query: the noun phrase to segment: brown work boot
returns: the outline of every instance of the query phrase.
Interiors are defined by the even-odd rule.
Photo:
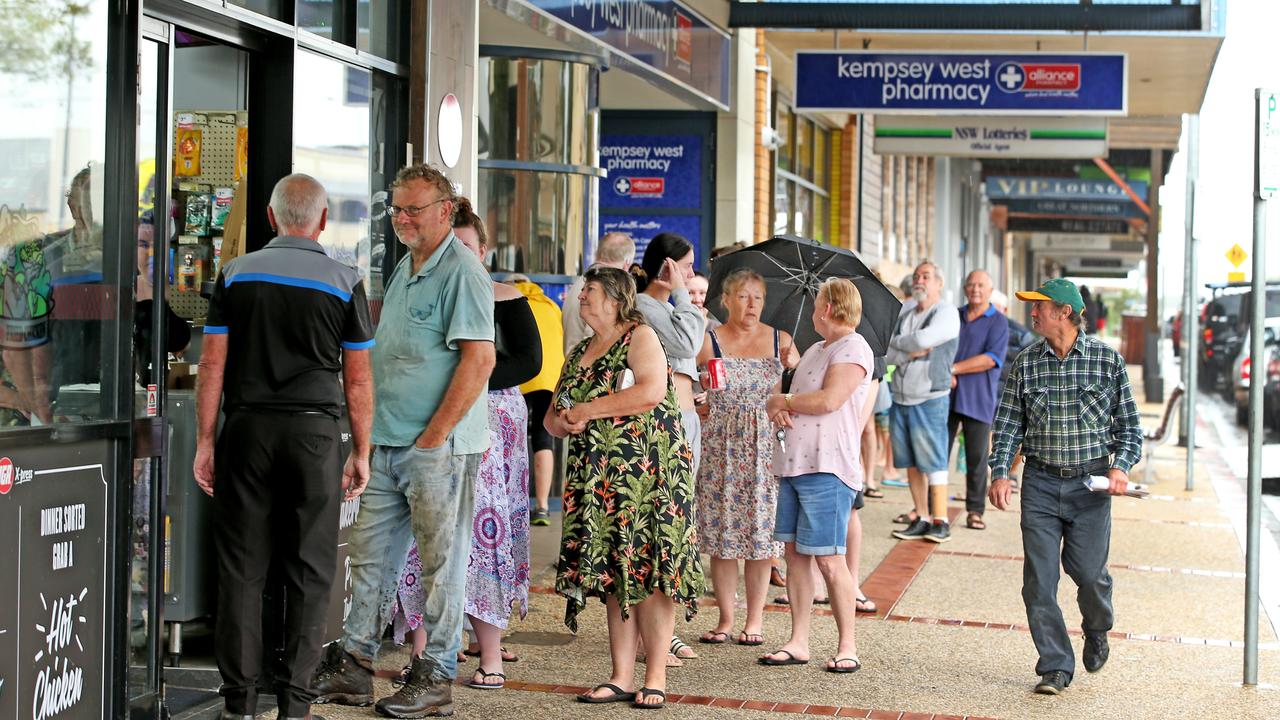
[[[438,665],[430,657],[422,656],[412,658],[409,674],[404,685],[392,696],[379,700],[375,707],[380,714],[395,718],[416,718],[453,716],[452,691],[451,682],[447,679],[432,676],[439,671]]]
[[[362,664],[342,647],[340,642],[334,642],[327,647],[324,658],[313,676],[312,683],[312,690],[316,695],[314,703],[332,703],[357,706],[369,706],[373,701],[373,671]]]

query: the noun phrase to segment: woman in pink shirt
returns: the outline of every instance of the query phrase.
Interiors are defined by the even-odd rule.
[[[807,349],[797,366],[790,393],[771,395],[765,409],[771,420],[785,432],[773,456],[773,473],[780,478],[774,539],[784,543],[788,566],[787,588],[791,606],[792,632],[787,644],[758,658],[762,665],[796,665],[809,663],[809,627],[814,588],[811,556],[824,579],[839,632],[838,651],[825,665],[828,672],[851,673],[859,669],[854,631],[856,591],[845,556],[850,513],[864,487],[860,451],[860,414],[873,366],[873,354],[867,343],[855,330],[861,319],[862,303],[858,289],[847,279],[831,279],[823,283],[816,298],[813,319],[816,332],[824,339]]]

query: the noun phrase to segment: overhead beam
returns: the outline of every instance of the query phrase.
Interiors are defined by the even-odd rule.
[[[933,4],[903,2],[889,3],[857,2],[745,2],[737,0],[730,3],[729,27],[734,28],[796,29],[1002,31],[1060,31],[1195,32],[1204,29],[1200,4],[1178,4],[1173,0],[1168,5],[1130,4],[1005,3],[988,5],[964,3]]]

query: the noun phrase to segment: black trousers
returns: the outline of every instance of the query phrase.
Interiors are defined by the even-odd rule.
[[[341,490],[341,450],[338,420],[325,415],[236,411],[228,415],[216,443],[214,499],[219,587],[214,651],[223,680],[221,691],[230,712],[249,715],[256,711],[258,684],[263,671],[263,595],[270,570],[282,584],[284,597],[283,656],[274,677],[281,716],[306,716],[311,702],[311,677],[321,657],[326,616],[336,564]]]
[[[966,511],[980,514],[985,512],[989,478],[988,462],[990,453],[991,425],[951,411],[948,418],[948,448],[953,448],[958,429],[962,427],[964,434],[964,449],[966,461]]]

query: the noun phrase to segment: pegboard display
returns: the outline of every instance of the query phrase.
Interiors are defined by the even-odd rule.
[[[187,128],[201,129],[201,142],[199,174],[194,176],[178,176],[175,167],[174,177],[175,187],[195,184],[208,187],[200,189],[210,190],[220,187],[232,187],[236,185],[235,170],[237,159],[237,128],[247,127],[247,111],[207,110],[184,110],[174,113],[174,147],[176,151],[179,146],[181,131]]]
[[[207,315],[209,302],[197,292],[189,291],[180,291],[174,290],[167,295],[167,299],[175,314],[184,319],[189,320],[203,318]]]

